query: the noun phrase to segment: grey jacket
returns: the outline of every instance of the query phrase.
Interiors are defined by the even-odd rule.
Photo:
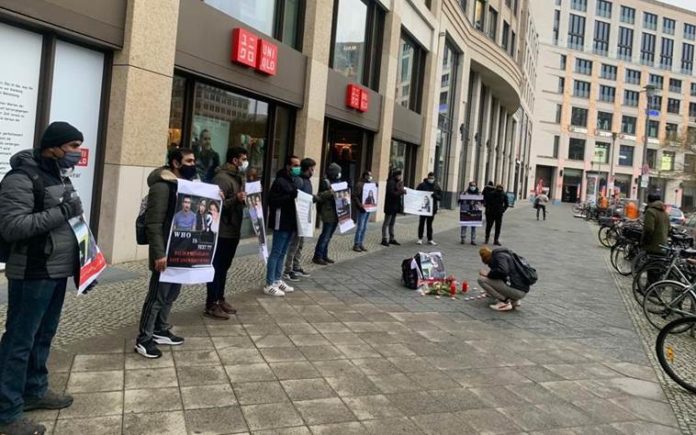
[[[234,238],[239,239],[245,205],[245,202],[240,202],[237,198],[237,193],[244,191],[245,185],[245,179],[236,166],[228,163],[219,168],[212,182],[218,185],[220,189],[224,194],[225,199],[223,204],[220,222],[219,236],[223,238]]]
[[[37,150],[24,150],[14,155],[9,162],[13,170],[25,165],[37,167],[44,189],[44,205],[39,211],[34,212],[34,200],[33,183],[27,174],[19,172],[6,176],[0,185],[0,212],[0,234],[5,241],[11,244],[8,260],[6,264],[6,274],[8,279],[31,279],[64,278],[75,275],[79,261],[76,237],[59,207],[65,196],[77,195],[68,177],[62,177],[55,160],[41,158]]]

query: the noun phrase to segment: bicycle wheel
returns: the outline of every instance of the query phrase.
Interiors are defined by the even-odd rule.
[[[634,276],[632,284],[632,289],[634,297],[639,304],[642,305],[644,300],[645,294],[649,287],[656,282],[668,279],[673,279],[673,274],[670,273],[670,277],[666,277],[665,273],[670,263],[663,261],[654,261],[645,264]]]
[[[613,268],[618,272],[617,262],[617,258],[621,255],[623,254],[623,250],[624,246],[623,243],[620,242],[611,248],[610,257],[610,262]]]
[[[632,262],[632,268],[631,272],[633,277],[649,260],[650,262],[651,258],[647,252],[638,249],[638,253],[633,257]]]
[[[611,231],[611,227],[607,226],[601,226],[598,232],[598,238],[601,244],[606,247],[610,247],[608,236],[608,235]]]
[[[608,245],[610,248],[614,246],[618,243],[619,239],[619,236],[618,231],[615,227],[611,227],[609,231],[607,232],[606,237],[606,241]]]
[[[659,330],[672,320],[690,315],[696,315],[696,299],[688,290],[690,287],[678,281],[660,281],[649,287],[644,298],[643,307],[644,313],[647,319],[652,326]]]
[[[661,329],[656,341],[656,352],[658,360],[663,369],[668,376],[678,384],[690,392],[696,393],[696,372],[694,369],[694,363],[696,360],[696,317],[685,317],[671,322]]]
[[[620,250],[616,259],[616,268],[619,273],[624,276],[630,275],[632,271],[632,263],[633,259],[636,254],[636,248],[631,244],[627,244],[629,245],[624,245],[623,249]]]

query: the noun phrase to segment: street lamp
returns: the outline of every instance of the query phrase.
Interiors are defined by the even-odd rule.
[[[638,193],[638,197],[642,204],[646,201],[646,197],[649,180],[649,169],[647,165],[648,135],[651,108],[651,102],[656,90],[655,86],[648,84],[644,88],[646,95],[645,124],[643,149],[641,167],[641,172],[640,183]]]

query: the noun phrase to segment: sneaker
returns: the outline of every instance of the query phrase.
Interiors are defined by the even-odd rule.
[[[155,340],[150,340],[146,342],[137,342],[135,346],[135,351],[144,357],[154,359],[162,357],[162,352],[158,349],[154,341]]]
[[[263,290],[263,291],[266,295],[273,296],[278,296],[280,297],[285,296],[285,292],[279,289],[274,285],[266,285]]]
[[[294,288],[290,286],[286,283],[281,280],[275,283],[277,288],[285,293],[290,293],[294,291]]]
[[[204,314],[214,319],[223,320],[229,320],[230,316],[225,312],[219,304],[214,304],[211,306],[206,308]],[[162,343],[157,342],[161,345]]]
[[[361,244],[360,248],[362,252],[367,252],[368,250],[362,245]]]
[[[512,304],[513,308],[519,308],[521,305],[521,301],[519,300],[514,300],[516,301],[512,301]]]
[[[228,303],[223,299],[222,299],[218,301],[218,304],[222,310],[226,313],[230,315],[233,315],[237,313],[237,310]]]
[[[396,246],[400,246],[401,244],[397,241],[394,239],[393,239],[389,241],[389,244],[396,245]]]
[[[48,389],[46,393],[42,398],[24,398],[24,412],[35,410],[56,410],[66,408],[72,405],[73,401],[73,397],[67,394],[60,394]]]
[[[334,264],[335,262],[334,260],[327,257],[323,259],[327,264]]]
[[[475,246],[478,244],[474,241],[471,241],[471,245]]]
[[[428,244],[433,246],[437,246],[438,245],[434,240],[430,240],[429,242],[428,240]]]
[[[320,265],[324,265],[324,266],[328,264],[324,259],[316,257],[315,256],[312,260],[313,263]]]
[[[299,268],[300,269],[293,269],[295,276],[300,277],[311,277],[311,274],[307,272],[306,273],[303,269]]]
[[[153,333],[153,339],[156,344],[163,345],[169,345],[173,346],[182,345],[184,342],[184,338],[176,336],[177,335],[172,334],[170,330],[165,331],[159,331]]]
[[[500,242],[498,241],[494,241],[493,245],[494,244],[496,246],[502,246]]]
[[[282,278],[285,280],[295,282],[299,281],[299,279],[296,274],[292,271],[291,272],[282,274]]]
[[[15,435],[42,435],[46,432],[46,428],[42,425],[25,418],[21,418],[9,423],[0,423],[0,434]]]
[[[499,301],[498,303],[490,305],[489,307],[494,310],[497,311],[509,311],[513,309],[513,308],[512,304],[508,301]]]
[[[388,247],[391,244],[385,239],[383,239],[381,243],[381,245]]]
[[[354,250],[352,251],[358,252],[362,252],[361,248],[357,245],[354,245],[352,249]]]
[[[418,239],[416,243],[418,245],[422,245],[423,243],[422,239]]]

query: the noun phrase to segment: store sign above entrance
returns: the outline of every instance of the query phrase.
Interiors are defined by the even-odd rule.
[[[369,109],[369,95],[367,91],[359,86],[354,84],[349,84],[346,89],[346,106],[350,108],[355,109],[361,112],[367,112]]]
[[[257,36],[253,33],[243,28],[235,28],[232,33],[232,48],[231,61],[237,63],[253,68],[257,71],[267,75],[275,75],[277,71],[278,53],[278,46]]]

